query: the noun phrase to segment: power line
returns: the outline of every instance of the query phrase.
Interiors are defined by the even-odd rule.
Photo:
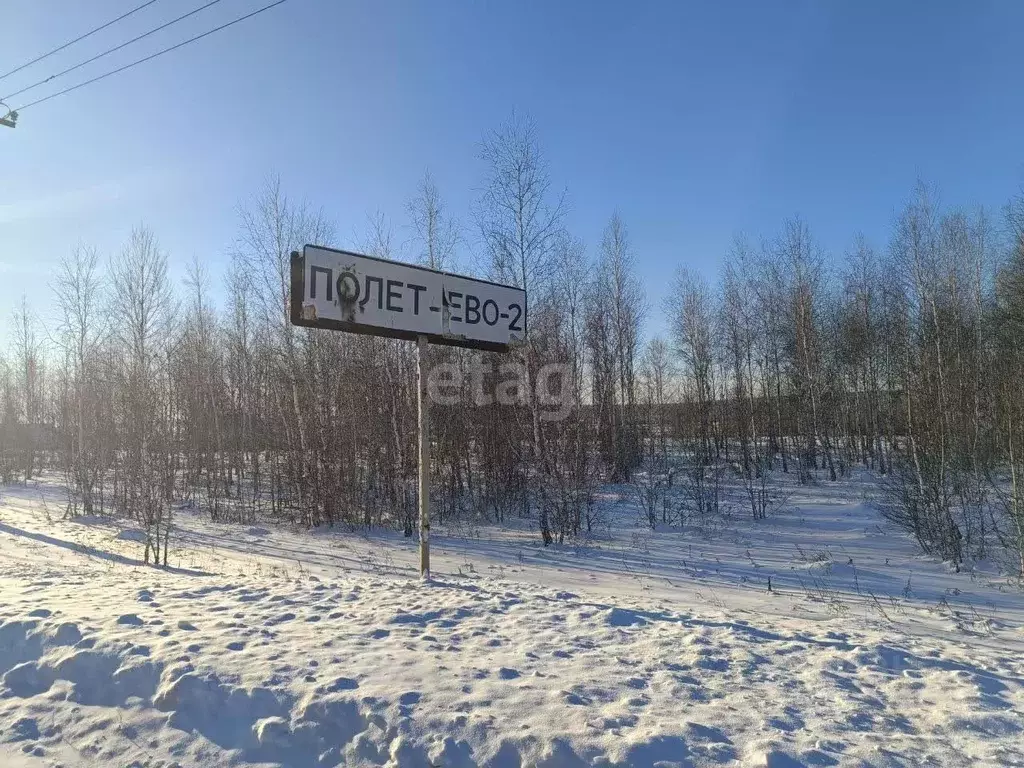
[[[187,45],[282,4],[288,0],[276,0],[276,1],[210,30],[123,66],[37,100],[21,107],[15,111],[20,113],[26,109],[99,81]]]
[[[132,9],[118,17],[36,58],[15,68],[0,76],[0,80],[4,79],[54,54],[59,52],[76,43],[126,18],[152,4],[158,0],[150,0]]]
[[[117,46],[106,50],[86,60],[72,66],[60,72],[21,89],[4,97],[0,101],[5,101],[56,79],[130,45],[202,11],[222,0],[211,0],[206,4],[148,31]]]

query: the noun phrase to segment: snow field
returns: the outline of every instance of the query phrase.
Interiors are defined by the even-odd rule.
[[[171,569],[140,565],[136,530],[108,518],[59,520],[54,489],[44,484],[0,497],[0,766],[298,766],[492,766],[784,766],[1024,765],[1024,598],[1010,583],[982,570],[959,574],[916,556],[906,540],[884,529],[861,500],[805,496],[787,518],[701,540],[690,531],[642,531],[624,521],[607,539],[545,550],[512,528],[465,537],[438,535],[433,585],[410,577],[416,544],[404,538],[215,524],[180,511]]]
[[[1024,764],[1018,750],[1024,725],[1024,662],[961,644],[906,642],[877,633],[848,632],[836,620],[808,627],[760,626],[719,615],[699,616],[652,606],[617,606],[535,586],[481,579],[480,584],[434,584],[367,578],[239,581],[76,569],[20,568],[4,575],[0,654],[0,741],[47,764],[64,764],[69,746],[80,763],[149,766],[232,764],[446,766],[536,766]]]

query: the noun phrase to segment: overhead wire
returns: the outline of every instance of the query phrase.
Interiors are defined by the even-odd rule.
[[[53,55],[86,38],[124,19],[158,1],[156,0],[149,0],[128,11],[120,16],[97,27],[84,34],[57,47],[1,75],[0,80],[1,80]]]
[[[117,68],[24,105],[15,110],[20,113],[29,108],[84,87],[149,61],[239,23],[282,4],[288,0],[277,0],[256,10],[188,39]]]
[[[5,101],[52,81],[108,55],[124,48],[200,12],[221,1],[222,0],[210,0],[210,2],[161,25],[139,35],[125,42],[106,50],[64,70],[25,87],[0,99],[0,101]]]

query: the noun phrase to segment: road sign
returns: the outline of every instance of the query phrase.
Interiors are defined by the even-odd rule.
[[[425,335],[429,343],[459,346],[502,352],[525,338],[527,315],[526,293],[522,289],[403,263],[306,244],[301,255],[292,253],[292,284],[291,319],[293,324],[413,340]]]
[[[301,253],[291,253],[291,322],[296,325],[417,341],[417,368],[420,567],[422,579],[430,579],[429,548],[429,480],[430,474],[428,376],[428,343],[433,343],[506,353],[515,343],[525,339],[527,314],[526,292],[522,289],[403,263],[307,244]]]

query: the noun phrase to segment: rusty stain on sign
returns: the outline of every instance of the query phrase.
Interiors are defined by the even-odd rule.
[[[310,303],[303,306],[303,320],[315,321],[317,318],[317,313],[315,305]]]
[[[336,296],[335,305],[340,305],[343,321],[356,322],[356,310],[358,300],[360,296],[360,286],[359,279],[355,271],[355,265],[345,266],[338,276],[336,286]]]

